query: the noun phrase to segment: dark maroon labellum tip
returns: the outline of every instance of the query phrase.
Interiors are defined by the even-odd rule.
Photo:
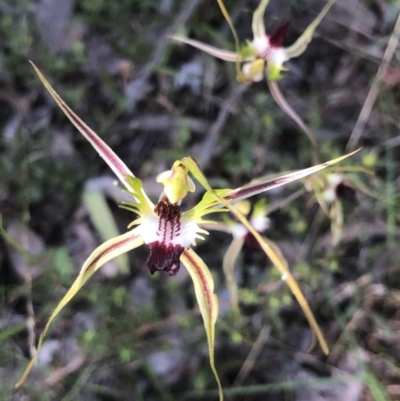
[[[345,199],[353,202],[357,201],[356,192],[354,189],[348,186],[343,183],[339,183],[336,187],[335,191],[338,198],[341,199]]]
[[[270,43],[271,47],[282,47],[283,41],[286,36],[288,32],[289,27],[290,23],[286,23],[285,25],[278,28],[276,30],[269,38]]]
[[[168,244],[164,244],[157,241],[149,244],[148,245],[150,249],[150,254],[146,264],[149,269],[151,274],[153,274],[157,271],[163,271],[167,273],[171,276],[177,275],[180,267],[180,257],[184,249],[182,246],[178,245]]]
[[[252,233],[248,232],[245,237],[245,241],[247,245],[254,249],[261,249],[261,247],[257,240],[256,239],[253,235]]]

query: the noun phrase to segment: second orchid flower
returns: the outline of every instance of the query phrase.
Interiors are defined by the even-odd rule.
[[[262,80],[265,74],[271,93],[276,101],[285,113],[289,115],[306,133],[313,144],[315,143],[310,130],[285,99],[275,81],[282,79],[282,71],[286,70],[284,63],[303,54],[311,40],[315,30],[336,0],[330,0],[298,39],[291,46],[283,47],[283,40],[287,33],[288,24],[279,28],[271,35],[266,34],[264,22],[264,12],[270,0],[262,0],[253,14],[252,26],[253,40],[248,40],[244,46],[240,46],[236,32],[222,0],[217,0],[220,7],[232,30],[235,40],[235,52],[211,46],[196,40],[177,35],[170,36],[173,40],[190,45],[215,57],[225,61],[237,63],[237,79],[242,83],[258,82]]]

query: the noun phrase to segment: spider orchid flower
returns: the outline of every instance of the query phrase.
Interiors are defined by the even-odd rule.
[[[324,213],[331,220],[332,246],[338,245],[342,237],[344,229],[344,222],[343,207],[342,203],[345,199],[353,202],[357,202],[357,193],[360,192],[372,197],[377,196],[360,180],[358,176],[349,174],[349,171],[354,172],[360,172],[373,175],[373,172],[363,167],[353,166],[347,166],[332,172],[320,173],[304,179],[303,181],[305,189],[309,192],[312,192],[315,199]]]
[[[172,276],[178,272],[181,261],[187,269],[193,281],[196,297],[203,320],[207,337],[210,365],[219,387],[219,399],[223,400],[222,389],[214,362],[214,347],[215,327],[218,311],[218,301],[213,291],[214,285],[212,276],[207,266],[191,247],[209,233],[199,225],[213,223],[203,217],[209,214],[230,210],[242,224],[247,225],[245,217],[232,206],[232,202],[241,200],[307,176],[342,160],[352,154],[309,168],[271,179],[261,179],[237,189],[225,189],[213,190],[194,159],[189,156],[175,162],[171,169],[159,175],[156,180],[164,186],[157,204],[153,203],[143,190],[142,182],[136,177],[103,140],[80,119],[58,95],[36,66],[32,63],[33,67],[44,85],[64,113],[78,130],[91,144],[113,171],[124,186],[127,193],[132,196],[132,202],[124,202],[123,207],[134,212],[138,217],[129,225],[130,231],[107,241],[94,250],[83,265],[77,278],[52,313],[39,339],[36,353],[31,360],[16,387],[22,385],[36,361],[42,343],[51,323],[60,312],[71,300],[90,277],[109,260],[143,245],[149,247],[149,256],[147,264],[151,274],[157,271],[163,271]],[[196,190],[192,175],[206,190],[204,196],[196,206],[187,211],[181,211],[181,202],[188,193]],[[260,241],[255,231],[249,225],[248,230]]]
[[[230,62],[243,63],[241,71],[238,78],[245,82],[257,82],[262,80],[265,71],[268,81],[276,81],[282,79],[281,72],[286,69],[283,65],[286,61],[299,56],[303,54],[312,38],[315,30],[336,0],[331,0],[327,3],[320,13],[297,40],[295,43],[288,47],[282,47],[283,40],[287,33],[288,29],[288,24],[279,28],[271,35],[266,34],[264,22],[264,12],[270,0],[261,0],[260,4],[253,14],[252,26],[253,36],[253,41],[247,41],[246,45],[240,47],[238,44],[237,35],[225,6],[221,0],[217,0],[219,5],[233,32],[235,39],[237,51],[233,52],[217,48],[192,39],[176,35],[170,36],[174,40],[185,43],[197,48],[217,58]]]
[[[275,100],[285,113],[289,115],[307,134],[315,146],[310,130],[302,120],[286,101],[275,81],[282,79],[282,71],[286,70],[284,63],[303,54],[312,38],[314,32],[335,1],[331,0],[327,3],[320,13],[297,40],[290,47],[282,47],[283,40],[287,33],[289,24],[279,27],[272,35],[266,35],[264,21],[264,12],[270,0],[262,0],[254,13],[252,22],[253,40],[247,42],[245,46],[240,46],[236,31],[222,0],[217,0],[222,12],[232,31],[235,40],[236,52],[220,49],[201,42],[174,34],[170,38],[176,41],[188,44],[217,58],[230,62],[235,62],[237,67],[237,79],[242,83],[258,82],[262,80],[265,73],[270,90]]]

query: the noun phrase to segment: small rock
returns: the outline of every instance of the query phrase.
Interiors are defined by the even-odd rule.
[[[147,361],[150,367],[160,378],[166,385],[171,385],[179,380],[182,374],[186,371],[187,367],[187,359],[183,350],[179,349],[172,349],[168,351],[157,351],[153,353],[148,356]]]
[[[37,360],[37,364],[39,365],[46,366],[50,365],[55,355],[60,348],[61,345],[59,340],[54,339],[50,339],[45,341],[44,341],[39,353]]]
[[[129,289],[130,297],[133,306],[144,308],[142,307],[154,307],[155,295],[155,291],[148,279],[143,277],[139,277],[131,282]]]
[[[18,222],[12,222],[6,229],[7,234],[11,237],[27,251],[28,255],[21,252],[8,242],[5,240],[5,244],[10,263],[17,274],[24,282],[33,280],[41,274],[42,268],[38,263],[33,261],[29,256],[38,257],[45,252],[45,246],[42,238],[28,227]]]
[[[199,58],[195,58],[189,62],[184,64],[176,75],[174,80],[174,84],[175,88],[179,90],[186,86],[189,87],[194,94],[199,94],[201,90],[202,86],[202,77],[204,69],[203,64]]]

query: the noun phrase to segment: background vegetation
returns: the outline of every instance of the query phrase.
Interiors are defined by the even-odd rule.
[[[37,366],[22,389],[12,390],[34,346],[32,320],[36,320],[37,332],[72,282],[85,258],[102,241],[81,198],[87,186],[106,194],[113,192],[109,169],[61,113],[40,84],[27,60],[33,60],[72,108],[116,151],[157,200],[160,188],[153,178],[178,158],[188,155],[195,157],[215,187],[236,187],[255,177],[311,166],[311,150],[306,137],[273,101],[264,82],[242,88],[235,80],[234,66],[216,60],[189,47],[170,43],[165,35],[179,31],[204,42],[233,49],[233,39],[215,0],[110,1],[98,0],[0,0],[0,206],[3,228],[0,243],[0,400],[216,400],[215,383],[208,364],[206,337],[190,283],[184,268],[175,279],[160,274],[150,276],[145,265],[146,249],[130,252],[128,273],[117,262],[107,264],[88,284],[52,326]],[[259,250],[248,245],[241,254],[237,268],[244,324],[233,324],[221,263],[231,239],[224,233],[213,234],[196,248],[210,267],[215,277],[221,308],[216,335],[216,358],[227,400],[400,400],[400,315],[398,225],[400,217],[399,198],[399,55],[397,50],[378,82],[376,78],[400,9],[398,1],[338,0],[322,23],[305,54],[291,62],[280,87],[290,104],[312,128],[326,161],[343,153],[370,90],[376,90],[377,98],[371,110],[364,113],[365,125],[358,143],[364,149],[346,164],[372,168],[376,175],[358,174],[354,176],[371,190],[368,195],[358,190],[350,200],[343,200],[345,223],[342,241],[332,248],[330,224],[309,192],[271,214],[271,225],[266,235],[280,246],[308,299],[333,351],[328,358],[317,348],[309,351],[313,338],[303,314],[279,276]],[[321,1],[270,1],[265,24],[270,31],[290,20],[289,44],[293,42],[325,4]],[[226,1],[241,39],[251,38],[251,18],[258,1]],[[121,233],[134,217],[108,197],[108,204]],[[302,188],[301,182],[267,194],[270,205]]]

